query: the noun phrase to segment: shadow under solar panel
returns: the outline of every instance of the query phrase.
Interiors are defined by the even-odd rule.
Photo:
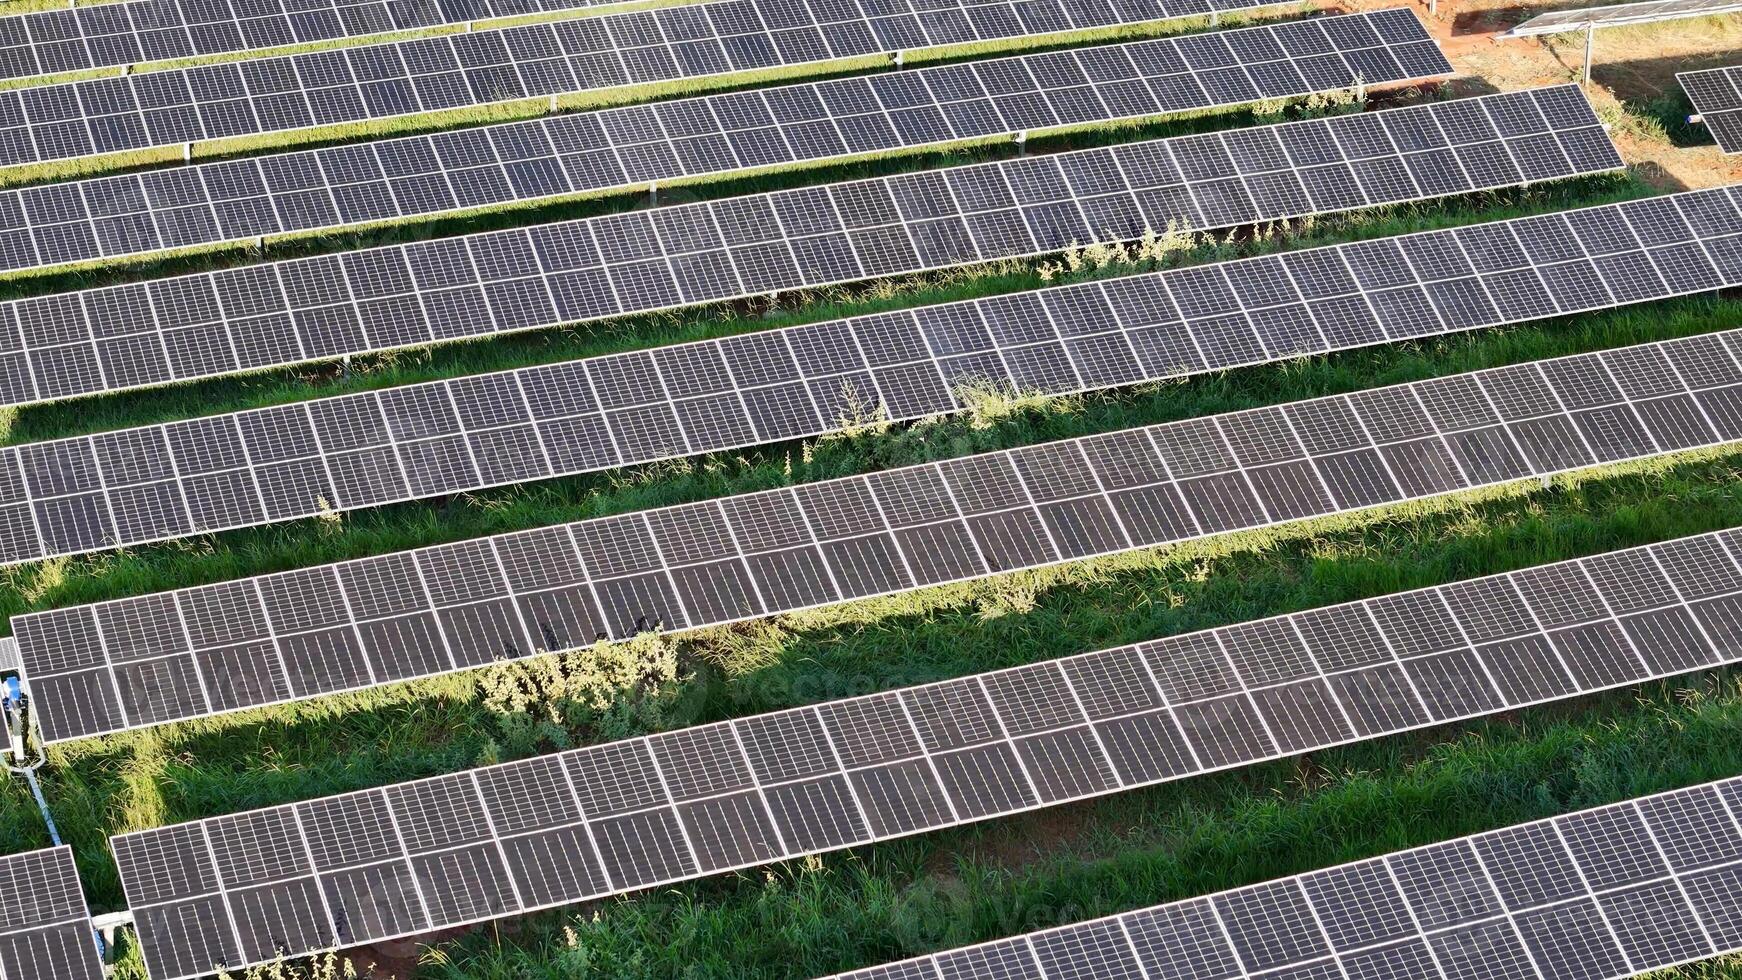
[[[604,357],[0,450],[0,535],[0,564],[118,546],[822,434],[872,416],[903,420],[959,410],[961,386],[1059,394],[1488,324],[1502,316],[1470,262],[1499,258],[1478,234],[1440,232],[1351,248],[1347,254],[1365,274],[1358,284],[1335,248],[1075,287]],[[1034,228],[1125,210],[1137,220],[1163,222],[1156,209],[1197,201],[1220,226],[1233,197],[1285,208],[1269,168],[1291,145],[1354,146],[1375,134],[1431,131],[1469,138],[1470,120],[1531,118],[1570,87],[1161,141],[923,174],[909,187],[963,211],[975,232],[1008,233],[1000,215]],[[1370,177],[1371,196],[1418,193],[1406,156],[1373,157],[1344,169]],[[868,212],[911,199],[876,180],[834,188],[834,206]],[[1563,151],[1556,135],[1530,133],[1491,144],[1520,159]],[[1612,213],[1652,229],[1661,223],[1661,203],[1622,205]],[[827,196],[798,191],[793,214],[833,217]],[[302,267],[309,290],[336,296],[318,261]],[[897,240],[855,227],[845,239],[872,251]],[[1167,321],[1182,321],[1196,344],[1156,337]],[[621,244],[626,223],[601,221],[597,240]],[[1370,271],[1386,246],[1407,248],[1381,276]],[[1445,159],[1478,160],[1479,143],[1458,142]],[[641,239],[673,231],[639,216]],[[676,229],[705,242],[712,226]],[[1034,195],[1079,194],[1048,206]],[[1426,283],[1420,298],[1397,290]],[[1552,302],[1534,315],[1566,312]]]
[[[990,818],[1670,676],[1742,659],[1734,637],[1742,616],[1742,534],[1729,530],[892,691],[669,732],[412,782],[117,836],[112,841],[152,976],[161,980],[333,946],[355,945]],[[1724,828],[1722,800],[1707,797],[1710,834],[1678,835],[1677,870],[1738,858],[1742,838]],[[1675,808],[1652,807],[1649,816],[1670,817]],[[1700,840],[1723,845],[1701,854]]]
[[[1337,980],[1341,978],[1509,978],[1513,980],[1617,980],[1742,950],[1742,779],[1732,778],[1399,852],[1206,896],[838,975],[829,980],[953,980],[970,977],[1140,980],[1150,977],[1225,978],[1263,974],[1274,980]]]
[[[1325,515],[1344,513],[1742,440],[1742,330],[1467,374],[616,516],[127,599],[16,616],[12,622],[43,737],[54,742],[475,667],[650,631],[701,628]]]
[[[23,271],[65,264],[562,197],[998,135],[1210,108],[1451,74],[1451,67],[1412,12],[1396,9],[1357,15],[1344,29],[1329,33],[1308,22],[1012,57],[661,102],[395,139],[0,191],[0,215],[13,215],[15,227],[0,227],[0,271]]]
[[[1413,200],[1618,169],[1623,163],[1578,87],[1556,86],[1522,92],[848,182],[263,264],[0,304],[0,404],[17,404],[231,373],[368,351],[574,323],[1050,252],[1074,243],[1139,238],[1146,231],[1217,228]],[[1345,16],[1308,23],[1355,22]]]

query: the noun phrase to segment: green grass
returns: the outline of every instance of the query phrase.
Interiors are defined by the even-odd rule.
[[[107,834],[446,772],[565,747],[954,676],[1742,524],[1742,449],[1698,453],[1372,512],[1211,539],[635,644],[76,743],[53,750],[43,780],[97,911],[121,906]],[[1742,772],[1742,682],[1730,669],[1349,747],[941,833],[491,925],[436,945],[418,980],[800,978],[1082,919]],[[523,486],[0,572],[0,616],[444,541],[1499,365],[1734,327],[1742,310],[1736,297],[1702,297],[1322,357],[875,431]],[[319,366],[21,410],[0,421],[12,443],[903,306],[1032,288],[1041,282],[1031,262],[807,294],[774,313],[743,305],[358,359],[349,380]],[[1285,237],[1225,241],[1186,256],[1188,262],[1546,211],[1647,193],[1643,184],[1622,177],[1299,223]],[[14,851],[46,842],[22,782],[0,786],[0,835]],[[1675,972],[1679,977],[1742,978],[1736,959]],[[123,950],[121,978],[140,977],[136,950]],[[940,160],[864,162],[864,173]],[[1181,124],[1225,126],[1238,117]]]

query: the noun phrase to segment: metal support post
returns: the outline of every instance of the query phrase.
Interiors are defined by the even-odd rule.
[[[1588,85],[1591,78],[1592,55],[1594,43],[1595,24],[1591,23],[1586,26],[1582,78],[1582,84]]]
[[[28,711],[28,698],[17,678],[5,681],[4,697],[0,699],[0,708],[6,712],[13,736],[12,761],[7,767],[25,779],[42,816],[53,846],[61,846],[62,840],[37,776],[37,771],[47,758],[42,754],[40,732],[34,740],[37,751],[34,758],[28,758],[25,752],[25,726],[35,722],[34,712]]]
[[[191,141],[182,145],[182,155],[184,162],[191,161],[193,154],[194,145]]]
[[[1026,130],[1014,132],[1012,137],[1014,145],[1016,146],[1019,155],[1026,155],[1026,146],[1028,135]]]
[[[903,67],[905,63],[904,51],[897,50],[891,53],[891,63],[896,67]]]
[[[341,372],[342,380],[347,382],[352,378],[351,369],[351,364],[352,360],[351,355],[347,354],[342,356],[340,360]]]
[[[95,931],[101,960],[108,961],[107,951],[114,946],[116,933],[123,927],[132,925],[134,921],[133,913],[127,910],[92,916],[92,925]]]

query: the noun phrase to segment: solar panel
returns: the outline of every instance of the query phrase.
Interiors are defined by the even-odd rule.
[[[458,131],[0,192],[0,213],[17,216],[16,226],[0,229],[0,271],[17,271],[170,249],[554,197],[1054,127],[1238,104],[1451,73],[1451,67],[1412,12],[1396,9],[1354,16],[1353,28],[1326,33],[1314,22],[1013,57],[581,113]],[[1290,36],[1324,38],[1311,54],[1290,54],[1282,41]]]
[[[252,0],[234,3],[190,0],[127,0],[114,3],[37,11],[0,18],[0,78],[16,78],[322,42],[445,25],[602,6],[627,0],[287,0]]]
[[[0,562],[17,562],[291,519],[498,485],[817,435],[878,416],[905,420],[959,410],[962,384],[1062,393],[1295,356],[1315,350],[1392,339],[1353,279],[1338,311],[1356,303],[1369,334],[1339,336],[1299,302],[1313,291],[1314,252],[1285,265],[1275,258],[1231,262],[1129,279],[817,324],[621,355],[614,355],[0,449],[0,481],[17,488],[0,499]],[[1171,302],[1206,355],[1189,361],[1143,346],[1159,324],[1152,311]],[[1430,322],[1431,332],[1468,328],[1449,311]],[[1425,255],[1433,242],[1458,240],[1431,236],[1400,241]],[[1423,264],[1423,278],[1471,271]],[[1237,285],[1204,291],[1206,275]],[[1300,268],[1302,281],[1292,286],[1288,269]],[[1168,145],[1202,146],[1195,136]]]
[[[889,0],[862,3],[825,0],[722,0],[703,3],[243,61],[0,91],[0,166],[45,162],[203,141],[367,121],[623,86],[803,65],[931,47],[1056,33],[1267,5],[1246,0],[1187,0],[1177,8],[1152,0]]]
[[[955,980],[959,978],[1070,978],[1074,980],[1140,980],[1145,977],[1229,978],[1277,967],[1274,978],[1484,978],[1614,980],[1742,950],[1742,779],[1729,779],[1426,846],[1210,895],[835,976],[832,980]]]
[[[1205,229],[1615,169],[1622,163],[1577,87],[1559,86],[1496,96],[872,179],[287,261],[17,301],[0,306],[0,403],[16,404],[243,371],[353,353],[576,322],[1048,252],[1103,238],[1130,238],[1176,225]]]
[[[1646,0],[1646,2],[1628,3],[1580,9],[1557,10],[1537,15],[1511,28],[1505,35],[1513,37],[1536,36],[1599,28],[1615,27],[1732,13],[1742,9],[1742,4],[1734,0]]]
[[[1644,681],[1742,658],[1729,636],[1742,606],[1741,528],[914,687],[623,741],[440,777],[120,836],[112,841],[152,978],[163,980],[334,946],[355,945],[988,818]],[[1163,970],[1156,977],[1212,975]],[[358,915],[387,905],[394,914]]]
[[[1741,68],[1731,67],[1679,73],[1675,77],[1724,154],[1742,153],[1742,83]]]
[[[104,980],[104,973],[88,911],[69,847],[63,846],[0,857],[0,980]]]
[[[13,617],[13,624],[44,740],[53,742],[448,672],[648,631],[696,629],[1305,518],[1352,511],[1742,439],[1742,364],[1734,357],[1742,332],[1732,331],[1186,421],[551,527],[177,591]]]

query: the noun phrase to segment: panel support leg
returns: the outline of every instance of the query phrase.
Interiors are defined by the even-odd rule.
[[[905,60],[903,51],[898,50],[891,53],[891,61],[892,65],[899,68],[904,66]]]
[[[182,155],[184,162],[191,161],[193,154],[194,145],[191,141],[182,145]]]
[[[1211,11],[1209,15],[1209,25],[1212,27],[1217,27],[1220,23],[1220,15],[1219,11]]]
[[[1591,78],[1591,70],[1594,39],[1595,25],[1591,24],[1586,27],[1582,75],[1582,84],[1588,86]]]
[[[1013,134],[1012,138],[1019,155],[1026,155],[1026,146],[1028,135],[1026,129]]]
[[[352,376],[351,369],[352,357],[348,354],[341,357],[340,362],[342,380],[349,382]]]
[[[92,923],[95,933],[95,939],[98,944],[100,958],[107,962],[108,958],[108,950],[114,947],[116,933],[122,928],[133,924],[134,917],[131,911],[122,911],[93,916]]]
[[[0,699],[0,710],[5,710],[14,741],[10,747],[13,760],[7,764],[7,768],[24,778],[38,807],[53,845],[60,846],[63,842],[37,776],[37,771],[46,760],[39,731],[34,739],[35,755],[33,759],[26,754],[25,734],[27,725],[35,724],[37,720],[20,681],[15,679],[5,682],[4,697]]]

